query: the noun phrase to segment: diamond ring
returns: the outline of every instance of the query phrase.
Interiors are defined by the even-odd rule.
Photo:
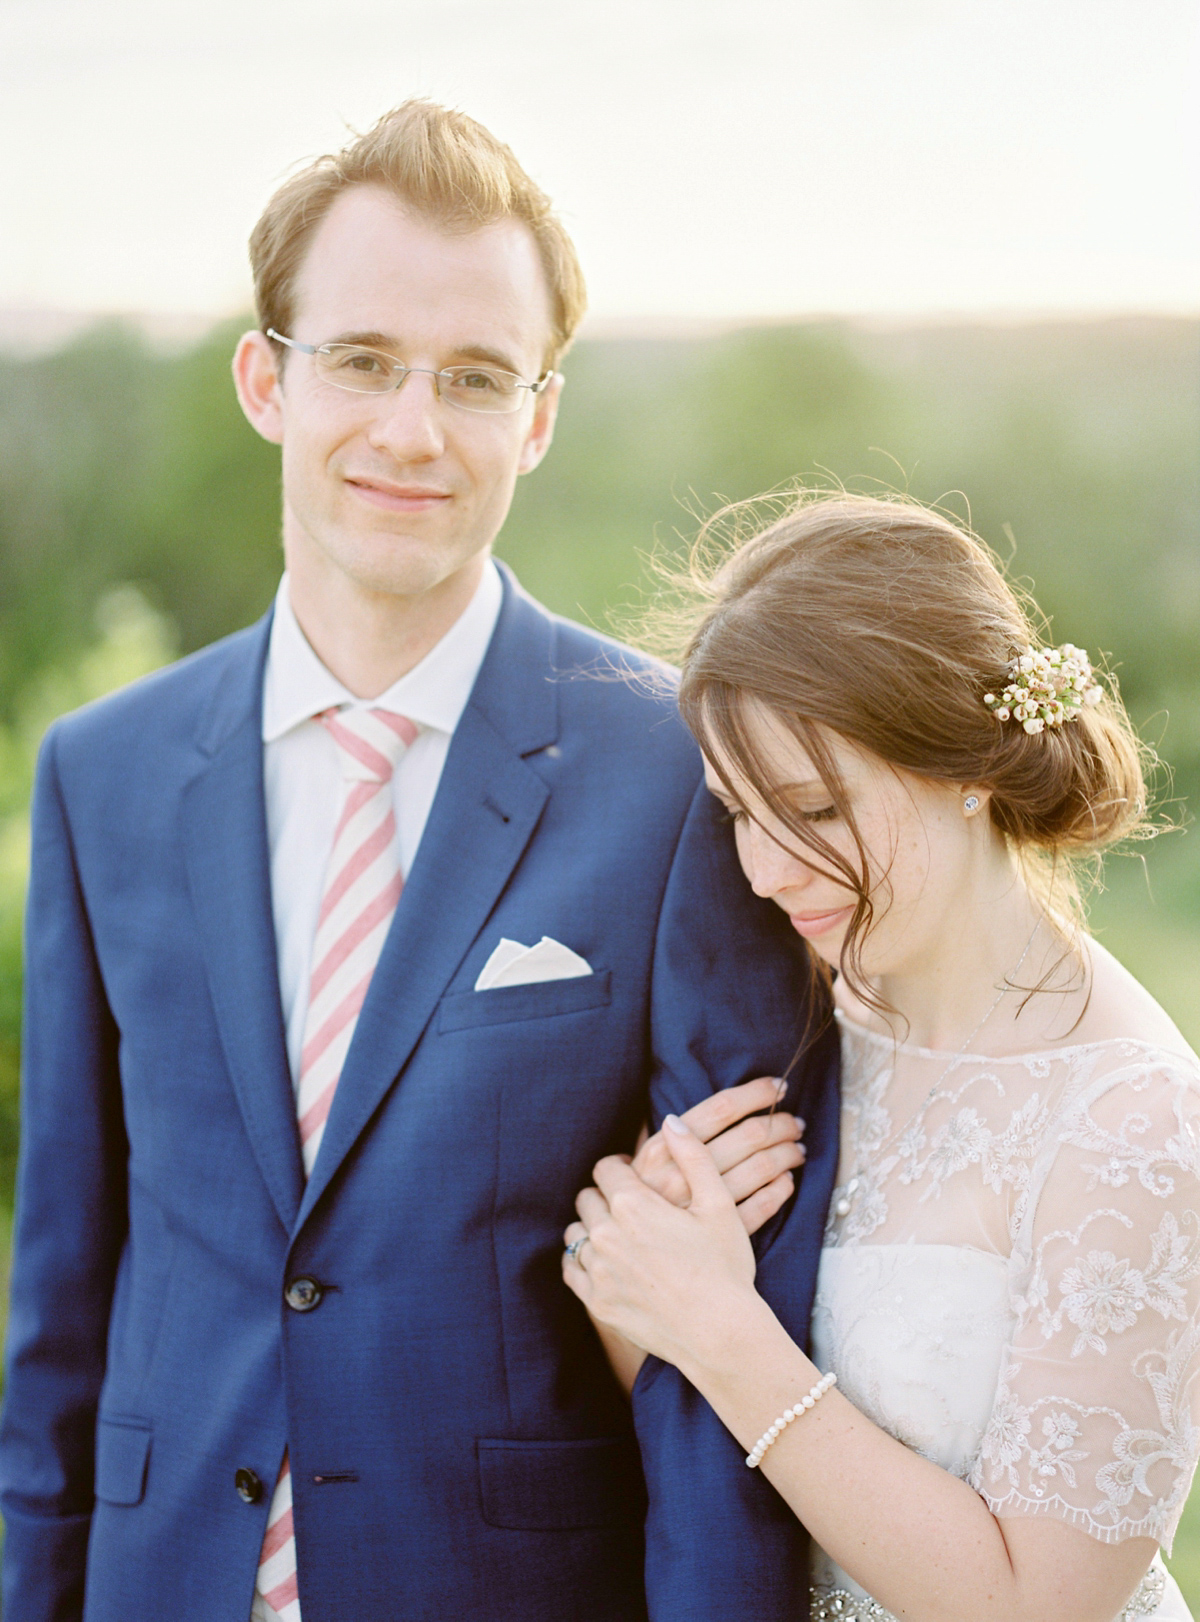
[[[568,1244],[565,1248],[565,1253],[568,1258],[575,1260],[584,1245],[588,1240],[590,1236],[586,1234]]]

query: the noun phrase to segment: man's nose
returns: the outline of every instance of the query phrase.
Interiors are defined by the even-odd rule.
[[[743,869],[755,893],[761,897],[771,899],[784,889],[794,889],[807,883],[811,876],[811,870],[783,847],[754,821],[746,820],[740,843],[740,853]]]
[[[435,377],[427,373],[414,370],[405,376],[400,387],[378,397],[368,437],[372,447],[388,452],[397,462],[432,460],[441,455],[445,447],[444,414],[447,408],[438,396]]]

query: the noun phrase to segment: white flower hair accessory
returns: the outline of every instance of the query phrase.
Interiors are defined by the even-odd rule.
[[[1038,651],[1031,647],[1013,660],[1009,667],[1010,682],[999,696],[987,692],[982,701],[999,722],[1017,721],[1029,735],[1040,733],[1047,727],[1056,727],[1077,718],[1082,708],[1098,705],[1104,696],[1103,689],[1095,680],[1086,651],[1068,643]]]

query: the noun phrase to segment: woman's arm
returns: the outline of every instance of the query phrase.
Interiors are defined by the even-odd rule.
[[[835,1389],[784,1431],[760,1466],[819,1544],[879,1602],[908,1622],[1111,1622],[1136,1588],[1157,1547],[1149,1537],[1106,1545],[1066,1524],[1048,1519],[996,1518],[973,1488],[908,1449],[867,1419]],[[564,1262],[565,1278],[595,1318],[682,1370],[748,1452],[769,1425],[814,1385],[820,1373],[784,1330],[754,1286],[754,1258],[744,1227],[706,1147],[686,1128],[674,1132],[669,1121],[664,1138],[692,1193],[687,1210],[668,1204],[643,1184],[627,1163],[604,1160],[596,1169],[598,1187],[580,1195],[579,1212],[590,1239],[577,1262]]]

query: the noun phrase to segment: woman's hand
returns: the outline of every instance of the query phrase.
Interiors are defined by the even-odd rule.
[[[748,1233],[753,1234],[778,1211],[795,1190],[793,1171],[804,1162],[803,1121],[776,1108],[769,1117],[758,1113],[776,1106],[787,1084],[775,1078],[763,1078],[718,1091],[684,1113],[682,1118],[696,1138],[707,1144]],[[659,1131],[640,1143],[631,1165],[644,1182],[675,1205],[684,1206],[689,1198],[688,1185]]]
[[[775,1214],[795,1190],[793,1170],[804,1162],[806,1152],[800,1140],[805,1122],[775,1107],[786,1090],[786,1083],[776,1078],[764,1077],[716,1092],[687,1111],[682,1118],[694,1136],[707,1145],[747,1233],[753,1234]],[[676,1205],[685,1206],[691,1196],[687,1182],[660,1132],[649,1136],[644,1130],[631,1165],[645,1184]],[[646,1352],[611,1327],[592,1318],[616,1378],[629,1394]],[[579,1238],[584,1230],[579,1223],[568,1230],[568,1238]]]
[[[755,1263],[746,1226],[710,1150],[678,1117],[668,1115],[661,1138],[668,1157],[681,1178],[688,1204],[682,1209],[654,1190],[623,1157],[609,1156],[595,1166],[596,1187],[583,1190],[575,1202],[580,1219],[565,1231],[567,1245],[587,1237],[574,1255],[563,1254],[564,1279],[593,1317],[639,1347],[684,1368],[725,1337],[728,1327],[757,1298],[754,1289]]]

